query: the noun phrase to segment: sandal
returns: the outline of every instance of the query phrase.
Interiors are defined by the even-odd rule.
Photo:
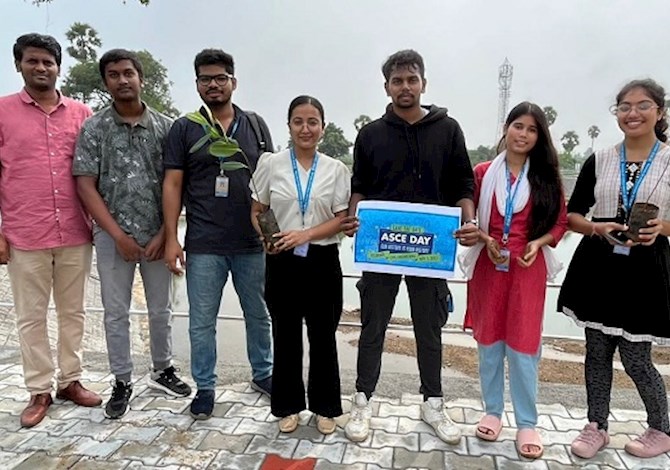
[[[500,418],[496,416],[492,415],[484,415],[480,420],[475,431],[475,435],[479,438],[486,441],[496,441],[498,438],[502,429],[502,422]]]
[[[543,447],[540,436],[536,429],[532,428],[525,428],[517,430],[516,439],[516,447],[520,456],[530,459],[539,459],[543,454]],[[531,450],[535,448],[538,450]]]

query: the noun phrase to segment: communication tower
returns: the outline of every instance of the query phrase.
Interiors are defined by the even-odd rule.
[[[504,125],[508,110],[513,73],[513,66],[506,57],[499,69],[499,73],[498,77],[499,89],[498,121],[497,132],[495,142],[499,140],[502,135]]]

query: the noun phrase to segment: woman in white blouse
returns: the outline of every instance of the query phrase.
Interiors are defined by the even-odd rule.
[[[325,435],[336,430],[334,418],[342,414],[336,332],[342,309],[342,274],[339,261],[340,221],[346,215],[350,196],[350,174],[343,162],[316,151],[325,127],[324,111],[320,102],[313,97],[299,96],[290,103],[288,114],[288,124],[293,147],[275,154],[264,154],[259,160],[254,176],[257,192],[253,189],[252,222],[260,234],[256,216],[270,208],[274,211],[281,231],[274,237],[273,244],[266,243],[267,258],[265,299],[273,321],[274,355],[273,386],[271,398],[271,412],[279,418],[280,432],[294,432],[299,422],[298,413],[306,408],[305,389],[302,377],[303,361],[302,322],[306,323],[309,342],[309,372],[307,390],[309,410],[316,414],[317,429]]]

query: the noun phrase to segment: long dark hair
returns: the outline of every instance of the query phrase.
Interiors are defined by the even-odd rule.
[[[638,88],[642,89],[647,96],[649,96],[659,108],[662,117],[657,122],[654,129],[657,138],[662,142],[666,142],[668,138],[666,132],[669,126],[665,97],[665,92],[664,88],[652,79],[644,79],[640,80],[634,80],[627,83],[619,92],[616,97],[616,103],[618,106],[628,92]]]
[[[549,232],[556,223],[562,206],[565,202],[564,198],[557,153],[552,141],[546,117],[542,109],[536,104],[529,102],[522,102],[514,107],[510,112],[505,123],[505,130],[522,115],[531,115],[537,124],[538,138],[536,144],[530,151],[528,157],[529,164],[528,171],[528,178],[530,187],[531,215],[528,225],[530,240],[534,240]],[[503,136],[498,146],[499,152],[505,148],[505,136]]]

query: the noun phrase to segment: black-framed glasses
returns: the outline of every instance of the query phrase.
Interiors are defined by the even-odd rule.
[[[630,112],[635,109],[639,112],[644,112],[649,111],[660,107],[653,102],[649,100],[645,100],[634,104],[623,102],[617,105],[612,105],[610,108],[610,112],[613,114],[626,114]]]
[[[234,78],[232,75],[224,74],[220,74],[213,76],[205,75],[201,75],[196,78],[196,83],[203,86],[207,86],[211,84],[212,80],[219,86],[225,86],[230,80]]]

